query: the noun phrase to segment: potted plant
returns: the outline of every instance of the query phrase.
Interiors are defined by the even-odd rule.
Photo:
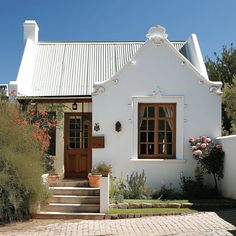
[[[59,176],[56,172],[54,168],[48,173],[49,175],[48,176],[48,180],[49,182],[54,181],[55,181],[59,180]]]
[[[102,174],[102,177],[107,177],[109,173],[111,173],[112,166],[109,164],[107,164],[104,162],[100,163],[95,167],[99,170],[98,171]]]
[[[88,174],[89,186],[92,187],[96,188],[100,187],[100,183],[101,173],[97,168],[94,168],[90,171],[92,172]]]

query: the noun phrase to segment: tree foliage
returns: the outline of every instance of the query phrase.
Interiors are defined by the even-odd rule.
[[[231,127],[229,131],[229,133],[233,133],[236,134],[236,76],[234,76],[234,77],[231,84],[227,83],[226,84],[223,90],[223,95],[222,97],[223,103],[225,106],[225,111],[231,122]]]
[[[46,193],[46,188],[42,185],[41,178],[43,171],[40,151],[32,137],[32,130],[30,126],[21,126],[15,121],[18,114],[16,106],[0,100],[0,175],[0,223],[10,222],[16,220],[21,220],[29,215],[30,203],[35,203],[44,199]]]
[[[215,57],[215,60],[213,60],[208,57],[206,59],[206,65],[208,74],[211,81],[220,81],[223,83],[223,87],[222,120],[222,127],[225,134],[231,134],[236,132],[235,127],[235,122],[236,120],[235,115],[236,111],[234,103],[236,94],[235,96],[236,85],[235,81],[236,69],[236,50],[231,43],[230,47],[223,46],[221,54],[217,56],[217,53],[214,53]]]

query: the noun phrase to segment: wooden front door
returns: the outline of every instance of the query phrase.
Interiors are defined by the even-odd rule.
[[[64,154],[65,174],[65,178],[86,178],[91,169],[91,155],[92,153],[91,144],[92,128],[91,130],[92,121],[92,117],[91,113],[65,113],[65,128],[64,141],[65,145],[64,149],[65,155]]]

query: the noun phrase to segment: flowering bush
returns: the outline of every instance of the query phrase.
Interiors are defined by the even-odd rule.
[[[13,221],[22,219],[29,216],[30,203],[36,203],[39,201],[43,201],[47,196],[47,188],[42,184],[41,177],[43,172],[42,165],[42,156],[39,150],[31,136],[33,131],[29,125],[22,126],[16,123],[16,114],[19,115],[16,106],[0,99],[0,174],[0,223]]]
[[[215,144],[210,137],[202,136],[198,138],[190,138],[189,141],[192,151],[193,155],[200,165],[201,169],[205,172],[209,174],[213,174],[214,179],[215,183],[215,187],[217,190],[217,178],[218,180],[222,178],[223,178],[223,167],[224,151],[222,150],[222,146],[219,144]]]
[[[51,129],[56,127],[57,125],[57,121],[55,117],[51,117],[50,114],[43,109],[39,110],[38,112],[34,109],[29,109],[26,113],[22,114],[16,113],[16,118],[15,122],[18,124],[23,128],[26,126],[30,126],[32,130],[32,137],[35,142],[36,145],[39,149],[42,154],[47,150],[50,142],[50,137],[49,133]]]

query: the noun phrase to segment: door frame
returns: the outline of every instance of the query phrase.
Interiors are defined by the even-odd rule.
[[[82,117],[82,123],[83,121],[83,115],[89,115],[91,119],[90,121],[91,121],[90,131],[88,137],[88,155],[87,170],[88,174],[91,170],[92,166],[92,147],[91,143],[92,139],[92,112],[65,112],[64,115],[64,178],[73,178],[72,176],[68,177],[69,173],[67,173],[66,153],[67,149],[67,143],[69,131],[69,124],[68,120],[71,114],[72,115],[77,115]]]

